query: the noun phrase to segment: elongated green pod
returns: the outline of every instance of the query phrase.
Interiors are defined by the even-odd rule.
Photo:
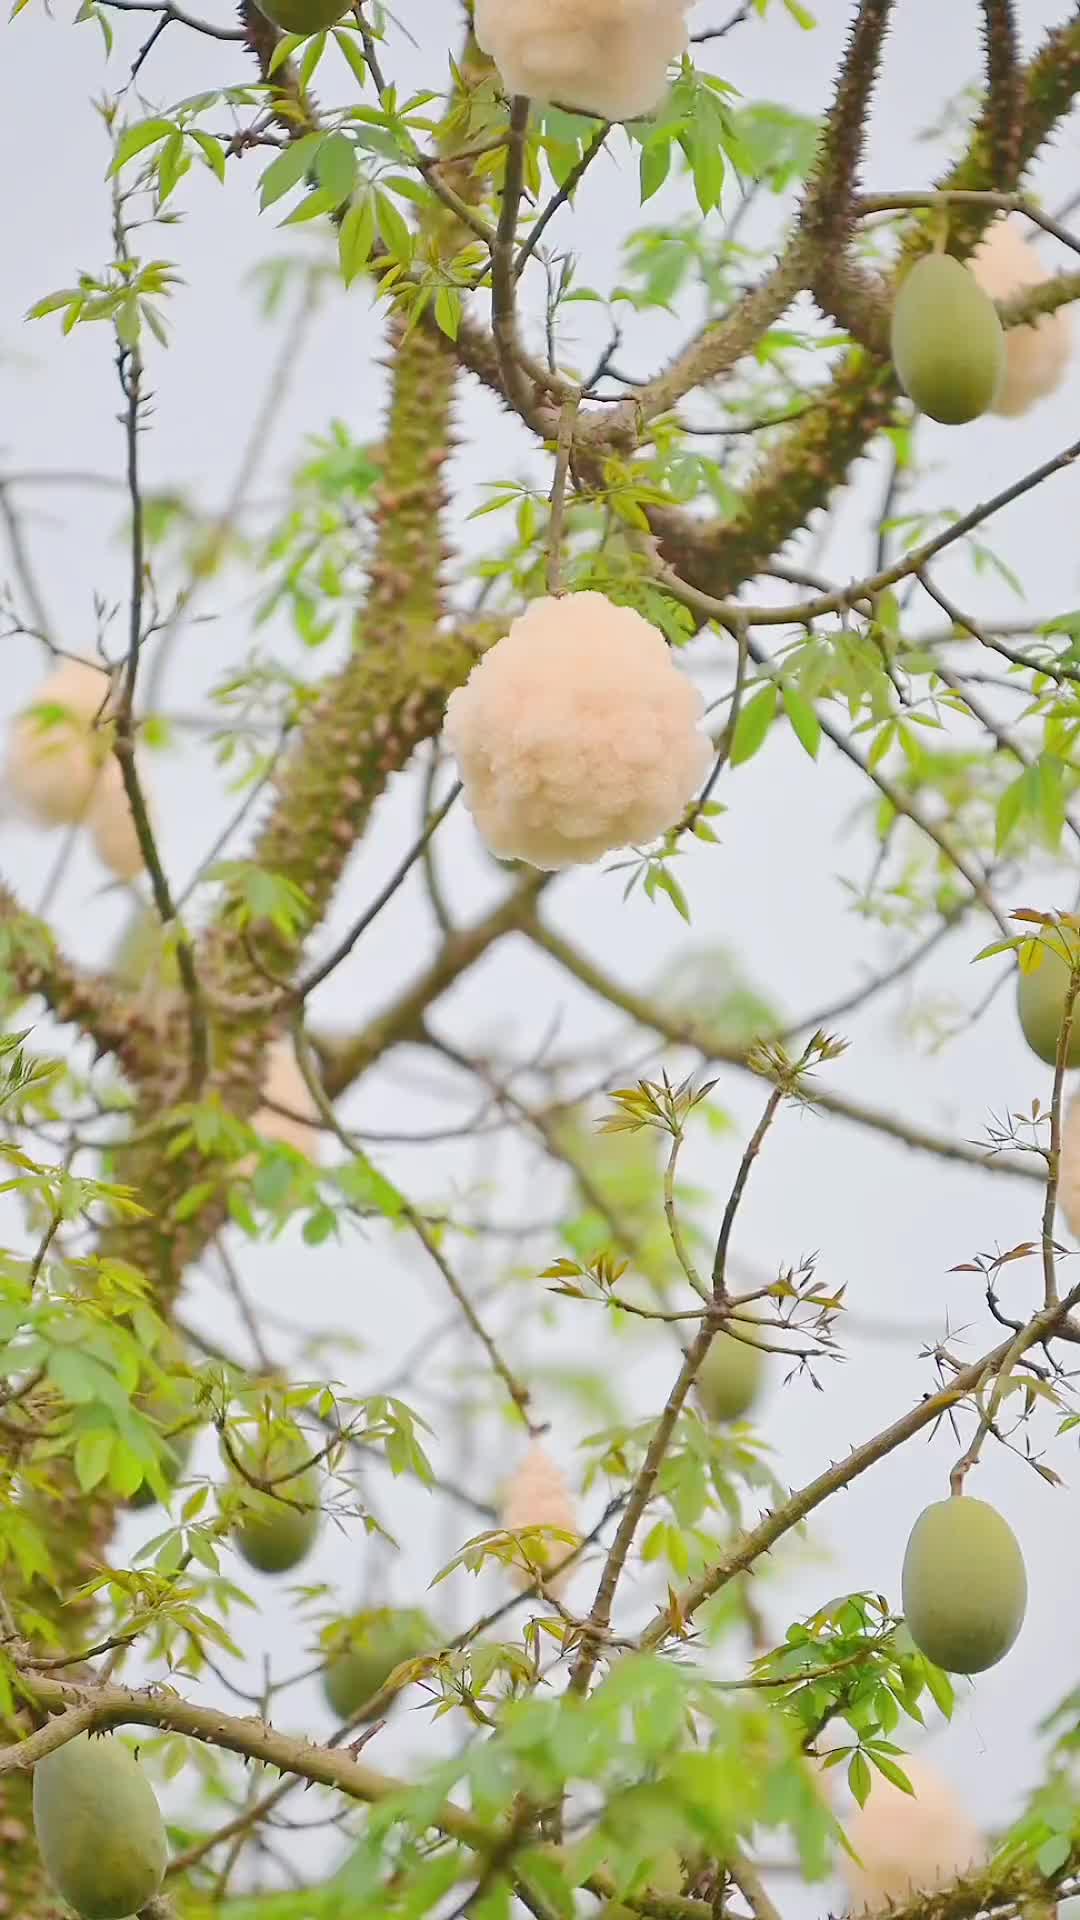
[[[891,333],[891,354],[899,380],[914,404],[932,419],[945,424],[965,424],[990,409],[1004,375],[1006,361],[1005,334],[993,302],[964,265],[947,254],[929,254],[920,259],[905,278],[894,303]]]
[[[319,1475],[315,1468],[298,1470],[309,1456],[306,1446],[292,1437],[274,1439],[260,1446],[242,1445],[236,1449],[246,1471],[271,1484],[271,1492],[255,1488],[234,1472],[233,1479],[242,1488],[242,1501],[232,1539],[237,1552],[251,1566],[270,1575],[290,1571],[306,1557],[318,1534],[321,1520]]]
[[[907,1627],[920,1651],[936,1665],[952,1673],[974,1674],[993,1666],[1010,1650],[1020,1631],[1026,1610],[1027,1580],[1021,1549],[1009,1525],[992,1505],[968,1496],[954,1496],[928,1506],[915,1523],[905,1554],[902,1577],[903,1606]]]
[[[1038,952],[1023,950],[1023,962],[1038,959],[1037,966],[1019,965],[1017,977],[1017,1008],[1022,1031],[1029,1046],[1038,1057],[1049,1065],[1055,1064],[1072,970],[1064,955],[1078,952],[1077,936],[1062,928],[1057,928],[1038,944]],[[1065,1064],[1070,1067],[1080,1066],[1080,998],[1075,1001]]]
[[[696,1394],[706,1415],[717,1423],[737,1420],[749,1411],[760,1395],[765,1379],[766,1353],[764,1349],[751,1343],[754,1337],[753,1330],[743,1318],[738,1322],[740,1339],[723,1331],[717,1333],[707,1353],[696,1380]]]
[[[260,12],[284,33],[309,35],[327,29],[341,19],[345,9],[339,0],[258,0]]]
[[[436,1642],[433,1628],[422,1612],[413,1609],[401,1610],[382,1609],[355,1618],[348,1638],[331,1654],[323,1673],[323,1688],[328,1704],[342,1721],[350,1718],[380,1691],[395,1668],[419,1656]]]
[[[162,1885],[167,1862],[167,1840],[155,1793],[130,1750],[114,1737],[83,1734],[39,1760],[34,1770],[33,1801],[35,1833],[45,1869],[60,1893],[83,1920],[128,1920],[150,1901]]]

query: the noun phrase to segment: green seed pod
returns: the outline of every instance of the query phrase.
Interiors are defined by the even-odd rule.
[[[345,9],[338,0],[268,0],[259,0],[259,10],[284,33],[308,35],[328,29],[341,19]]]
[[[422,1611],[384,1609],[358,1615],[349,1624],[349,1633],[330,1656],[323,1671],[323,1692],[330,1707],[340,1720],[350,1719],[378,1693],[396,1667],[430,1649],[435,1639],[432,1626]]]
[[[891,354],[899,381],[915,405],[932,419],[945,424],[965,424],[990,408],[1004,374],[1006,359],[1005,334],[993,302],[964,265],[946,253],[922,256],[903,281],[894,304],[891,332]]]
[[[907,1626],[919,1650],[936,1665],[952,1673],[976,1674],[994,1665],[1013,1647],[1026,1612],[1027,1578],[1020,1547],[1009,1525],[991,1505],[972,1497],[954,1496],[928,1506],[916,1521],[906,1549],[902,1577],[903,1608]]]
[[[167,1862],[167,1840],[155,1794],[129,1749],[113,1738],[83,1734],[41,1759],[34,1768],[33,1809],[36,1838],[44,1866],[59,1892],[83,1920],[128,1920],[150,1901],[162,1885]]]
[[[697,1397],[707,1417],[718,1422],[736,1421],[749,1411],[760,1394],[765,1379],[766,1353],[762,1348],[748,1344],[753,1332],[741,1319],[739,1332],[746,1331],[747,1339],[737,1338],[723,1331],[716,1335],[707,1353],[696,1382]]]
[[[238,1474],[233,1477],[243,1490],[242,1508],[232,1537],[234,1546],[246,1563],[268,1574],[290,1571],[306,1557],[318,1534],[320,1522],[318,1472],[312,1469],[281,1478],[310,1456],[306,1443],[289,1440],[276,1440],[257,1446],[234,1447],[248,1473],[275,1483],[274,1491],[265,1493],[248,1485]]]
[[[1039,964],[1030,972],[1019,966],[1017,978],[1017,1006],[1021,1027],[1028,1045],[1039,1058],[1051,1065],[1055,1065],[1065,1003],[1071,978],[1071,967],[1063,955],[1080,953],[1080,943],[1076,934],[1064,928],[1055,928],[1047,939],[1038,941]],[[1066,1059],[1067,1067],[1080,1066],[1080,998],[1079,994],[1075,1002]]]

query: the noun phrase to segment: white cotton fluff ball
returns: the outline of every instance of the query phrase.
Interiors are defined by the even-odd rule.
[[[4,772],[6,792],[19,811],[42,825],[73,824],[81,819],[89,805],[109,748],[105,734],[95,737],[93,727],[106,702],[110,686],[104,673],[77,661],[66,661],[40,685],[29,708],[15,718],[9,737]],[[65,708],[65,718],[47,722],[36,708]]]
[[[552,1527],[580,1538],[577,1515],[571,1491],[565,1477],[548,1452],[538,1443],[533,1443],[504,1491],[501,1506],[502,1529],[512,1532],[531,1527]],[[574,1550],[569,1542],[549,1539],[530,1547],[530,1557],[547,1565],[557,1565]],[[564,1590],[573,1570],[569,1568],[547,1583],[551,1592],[557,1596]],[[516,1584],[523,1588],[533,1584],[524,1569],[515,1567],[512,1572]]]
[[[143,870],[143,856],[120,770],[115,760],[110,760],[102,769],[91,799],[86,821],[97,856],[117,879],[133,881]]]
[[[665,99],[668,65],[683,54],[687,44],[686,11],[689,0],[475,0],[474,27],[478,45],[494,59],[506,92],[620,121],[652,112]]]
[[[848,1889],[852,1911],[880,1908],[888,1903],[903,1903],[917,1891],[932,1892],[978,1866],[986,1857],[985,1841],[955,1798],[948,1784],[933,1770],[904,1756],[898,1761],[915,1791],[914,1799],[875,1773],[869,1797],[847,1825],[847,1836],[863,1864],[859,1866],[844,1853],[839,1867]]]
[[[1006,334],[1006,370],[990,411],[1006,417],[1020,416],[1062,384],[1071,350],[1071,326],[1065,307],[1041,317],[1033,324],[1009,329]],[[1008,216],[992,224],[970,263],[977,284],[994,300],[1006,300],[1028,288],[1038,286],[1048,277],[1032,247],[1025,240],[1026,221]]]
[[[634,610],[616,605],[596,591],[534,601],[475,667],[465,685],[449,696],[444,733],[461,772],[466,803],[490,852],[550,871],[590,862],[615,849],[652,840],[676,823],[705,776],[713,749],[699,726],[704,704],[697,689],[675,664],[661,633]]]
[[[1058,1182],[1058,1203],[1070,1232],[1080,1238],[1080,1093],[1073,1096],[1064,1113],[1062,1122]]]
[[[285,1145],[312,1158],[316,1158],[319,1144],[318,1112],[291,1045],[286,1039],[273,1042],[269,1050],[262,1089],[263,1095],[289,1110],[290,1114],[280,1113],[269,1107],[261,1107],[254,1116],[253,1125],[265,1139]],[[291,1113],[302,1115],[305,1119],[292,1119]]]

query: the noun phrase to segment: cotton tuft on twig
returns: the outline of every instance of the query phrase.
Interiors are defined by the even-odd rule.
[[[1058,1183],[1058,1205],[1070,1232],[1080,1239],[1080,1094],[1075,1094],[1069,1103],[1062,1118]]]
[[[475,667],[466,682],[448,701],[444,734],[460,768],[466,803],[490,852],[550,871],[594,861],[615,849],[650,841],[676,824],[704,778],[713,750],[699,724],[704,706],[698,690],[680,670],[660,632],[634,610],[617,606],[597,592],[535,600]]]
[[[1054,312],[1040,317],[1035,323],[1007,329],[1006,338],[1006,368],[990,410],[1004,417],[1020,416],[1062,384],[1071,352],[1071,325],[1065,307]],[[969,264],[979,285],[992,298],[1001,302],[1042,283],[1048,278],[1035,251],[1024,239],[1025,223],[1018,218],[1007,217],[992,224]]]
[[[651,113],[666,95],[668,66],[682,55],[687,45],[686,15],[688,0],[475,0],[474,28],[478,45],[494,59],[506,92],[620,121]]]
[[[504,1491],[501,1508],[501,1523],[505,1531],[514,1532],[533,1527],[552,1527],[580,1538],[578,1519],[571,1491],[564,1475],[544,1447],[534,1441]],[[558,1566],[573,1550],[571,1543],[550,1538],[530,1543],[529,1556],[541,1564]],[[573,1571],[569,1568],[546,1583],[550,1591],[558,1597],[564,1589]],[[523,1588],[533,1583],[523,1567],[514,1567],[511,1574],[517,1585]]]
[[[4,771],[5,794],[17,810],[40,825],[76,824],[86,813],[109,756],[108,732],[94,728],[106,705],[111,686],[105,673],[78,661],[66,661],[39,686],[31,705],[14,719],[9,736]],[[63,717],[49,718],[42,709],[64,708]]]
[[[262,1089],[263,1096],[291,1112],[283,1114],[268,1106],[260,1107],[253,1119],[254,1128],[267,1140],[286,1145],[313,1159],[317,1157],[320,1137],[317,1128],[318,1112],[289,1040],[281,1039],[270,1046]],[[293,1119],[292,1114],[304,1117]]]
[[[89,806],[86,821],[95,850],[102,863],[118,879],[132,882],[144,869],[143,855],[120,769],[115,760],[110,760],[102,769]]]
[[[850,1896],[850,1910],[855,1912],[908,1902],[916,1892],[932,1892],[980,1864],[986,1857],[986,1844],[944,1780],[930,1768],[902,1756],[899,1762],[915,1791],[914,1799],[874,1772],[868,1799],[847,1824],[847,1835],[862,1864],[841,1853],[839,1866]]]

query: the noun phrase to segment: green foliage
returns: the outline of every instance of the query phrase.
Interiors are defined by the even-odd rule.
[[[33,316],[109,323],[124,379],[162,344],[177,277],[146,234],[199,212],[213,181],[247,182],[282,250],[263,264],[259,310],[274,322],[295,294],[297,327],[343,287],[394,314],[404,432],[361,441],[342,418],[310,433],[268,502],[144,485],[133,521],[146,642],[164,650],[204,586],[251,614],[239,658],[217,660],[207,751],[245,810],[194,883],[210,1069],[200,1085],[184,1072],[175,942],[154,908],[145,952],[119,954],[112,970],[128,1052],[155,1055],[126,1082],[73,1048],[37,1058],[25,1029],[0,1037],[1,1188],[18,1223],[0,1257],[0,1589],[0,1716],[17,1710],[23,1645],[152,1677],[146,1700],[239,1684],[245,1726],[293,1724],[289,1659],[249,1690],[256,1608],[236,1558],[290,1574],[321,1663],[362,1656],[338,1710],[357,1710],[397,1666],[418,1740],[407,1783],[377,1786],[367,1809],[315,1785],[308,1807],[349,1836],[347,1863],[315,1889],[229,1898],[236,1828],[277,1772],[176,1733],[140,1732],[150,1767],[182,1784],[173,1839],[200,1856],[176,1892],[186,1920],[421,1920],[430,1912],[567,1920],[673,1884],[723,1909],[720,1867],[733,1848],[789,1855],[807,1882],[827,1872],[838,1838],[817,1779],[824,1746],[861,1804],[877,1775],[905,1790],[903,1725],[953,1711],[953,1688],[877,1594],[842,1595],[768,1645],[756,1595],[774,1596],[797,1517],[758,1425],[730,1428],[628,1399],[619,1358],[668,1351],[670,1383],[725,1274],[726,1236],[742,1191],[715,1176],[724,1154],[748,1176],[780,1099],[806,1103],[844,1043],[818,1032],[797,1058],[774,1036],[806,1029],[721,947],[677,948],[650,991],[611,997],[673,1043],[653,1065],[519,1057],[505,1034],[474,1055],[435,1038],[428,1007],[454,983],[470,930],[440,899],[439,846],[412,853],[401,874],[426,883],[439,928],[431,999],[374,1021],[372,1057],[403,1041],[480,1080],[490,1107],[463,1140],[520,1119],[561,1167],[553,1216],[502,1217],[502,1166],[418,1176],[393,1141],[360,1151],[344,1123],[324,1166],[234,1113],[229,1076],[287,1011],[262,949],[298,962],[358,826],[442,710],[444,641],[470,660],[525,600],[590,587],[649,619],[707,690],[718,785],[654,846],[630,849],[594,884],[669,902],[668,931],[699,918],[709,850],[738,832],[742,788],[843,750],[867,775],[859,820],[867,871],[839,875],[854,913],[929,942],[983,874],[1066,845],[1080,762],[1080,614],[1065,610],[1016,642],[918,599],[913,579],[830,592],[832,607],[761,622],[737,682],[731,631],[700,622],[656,573],[656,558],[746,604],[772,576],[813,599],[818,558],[786,550],[880,426],[898,481],[870,532],[878,572],[959,526],[969,502],[927,504],[916,425],[884,373],[806,299],[745,333],[735,366],[652,405],[650,365],[623,370],[664,318],[709,333],[773,263],[790,208],[813,178],[827,118],[748,98],[686,57],[661,112],[620,130],[552,107],[533,112],[517,148],[496,77],[471,55],[447,102],[394,84],[394,21],[377,8],[262,44],[258,78],[152,106],[130,81],[102,105],[116,258],[35,302]],[[474,500],[441,504],[446,434],[423,438],[433,365],[448,392],[455,359],[498,387],[514,329],[486,330],[519,267],[537,302],[518,316],[540,467],[512,456],[475,506],[467,553],[443,546]],[[287,1327],[230,1281],[238,1356],[204,1361],[173,1346],[174,1281],[220,1233],[230,1259],[290,1237],[299,1306],[325,1269],[356,1288],[341,1335]],[[486,1422],[497,1397],[500,1418],[543,1425],[571,1406],[588,1531],[494,1525],[502,1429]],[[467,1359],[405,1349],[388,1384],[367,1347],[385,1247],[448,1283],[469,1342]],[[436,1627],[382,1605],[398,1513],[416,1505],[423,1574],[490,1573],[502,1596],[440,1647]],[[259,798],[282,824],[330,649],[377,690],[321,736],[326,817],[286,818],[299,851],[286,872],[259,856]],[[1056,1876],[1080,1850],[1075,1774],[1080,1707],[1070,1694],[1055,1724],[1050,1773],[996,1856]],[[792,1369],[831,1355],[845,1290],[800,1256],[750,1293]],[[574,247],[573,198],[628,162],[645,210],[612,277]],[[48,929],[0,902],[0,991],[9,1020],[44,980],[60,1021],[70,1014]],[[541,1590],[514,1617],[505,1593],[573,1551],[593,1594],[605,1561],[618,1591],[579,1613]],[[359,1613],[298,1567],[321,1523],[358,1548]],[[690,1050],[766,1080],[753,1137],[687,1066]],[[986,590],[1018,584],[980,524],[950,546],[951,567]],[[1003,1389],[1023,1422],[1045,1400],[1069,1433],[1068,1382],[1013,1370]],[[717,35],[768,18],[781,68],[806,8],[753,0]],[[850,261],[890,273],[898,232],[859,211]],[[414,658],[396,620],[404,588],[445,576]],[[106,1538],[112,1509],[152,1497],[165,1503],[132,1556]],[[174,748],[192,717],[135,704],[139,750]],[[355,721],[377,767],[333,784]],[[604,357],[578,365],[581,314],[611,329]],[[202,1427],[218,1435],[221,1469],[175,1454]],[[776,1555],[739,1553],[740,1535],[777,1514]],[[967,1264],[987,1289],[1033,1242]],[[215,964],[223,950],[249,978],[250,1000],[230,1001]],[[990,670],[1011,717],[995,731],[978,718]],[[124,626],[102,600],[96,638],[120,657]],[[286,353],[269,397],[260,433],[285,417]],[[679,1158],[694,1121],[706,1172],[689,1185]],[[497,232],[512,164],[524,181],[518,217]],[[580,434],[560,492],[549,483],[569,422]],[[416,498],[430,518],[415,549],[399,538]],[[1034,978],[1028,934],[994,941]],[[1025,124],[1047,83],[1036,58],[1025,79]],[[113,43],[109,10],[86,0],[78,11]],[[496,1199],[493,1222],[463,1200],[464,1184]],[[124,1175],[153,1165],[152,1204]],[[212,1260],[191,1323],[211,1305]],[[377,1749],[355,1778],[379,1782]]]

